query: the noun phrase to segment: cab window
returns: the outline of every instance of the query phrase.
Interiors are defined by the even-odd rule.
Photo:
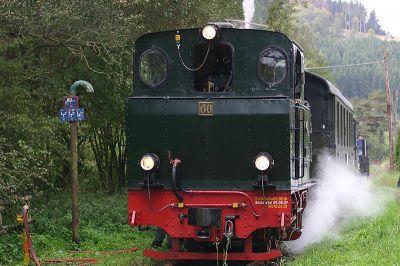
[[[201,66],[199,69],[193,72],[194,88],[197,92],[212,93],[221,93],[228,92],[231,90],[233,82],[233,64],[232,60],[233,54],[233,48],[228,44],[215,43],[211,45],[207,44],[198,44],[193,47],[192,54],[192,66],[196,68]]]
[[[141,79],[145,84],[149,86],[154,87],[162,83],[166,79],[167,75],[167,58],[160,50],[153,48],[147,50],[141,55],[140,60],[140,69],[139,74]]]
[[[276,48],[269,48],[262,51],[259,57],[258,67],[259,71],[259,75],[261,79],[271,87],[281,82],[285,78],[287,71],[287,66],[286,57],[284,53],[280,49]]]

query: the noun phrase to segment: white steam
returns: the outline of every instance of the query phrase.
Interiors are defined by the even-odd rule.
[[[294,251],[300,251],[310,244],[320,242],[324,237],[331,236],[335,236],[340,226],[356,217],[368,217],[376,215],[382,211],[388,198],[378,191],[367,178],[356,175],[353,170],[348,169],[345,165],[329,159],[324,155],[325,159],[321,160],[320,166],[324,166],[318,171],[319,183],[309,197],[305,210],[304,223],[303,221],[304,228],[303,233],[299,239],[295,241],[289,242],[289,247]]]
[[[245,22],[245,27],[246,29],[250,28],[250,24],[248,23],[251,23],[254,15],[255,9],[255,7],[254,0],[243,0],[242,4],[243,6],[244,19],[246,23]]]

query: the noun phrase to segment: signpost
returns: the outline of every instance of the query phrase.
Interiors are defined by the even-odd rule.
[[[84,109],[82,108],[79,108],[75,109],[60,109],[60,114],[59,112],[60,117],[60,121],[63,122],[82,121],[85,119],[84,114]]]
[[[77,96],[67,96],[63,97],[63,108],[66,109],[78,109],[79,107],[79,97]]]
[[[72,239],[76,244],[80,245],[79,226],[79,210],[78,187],[78,171],[77,164],[78,160],[77,153],[77,137],[78,133],[77,122],[85,119],[84,113],[84,109],[79,107],[79,97],[76,95],[78,87],[83,86],[87,92],[95,92],[91,84],[85,81],[80,80],[72,84],[69,90],[71,95],[63,97],[63,109],[60,109],[59,117],[61,122],[70,122],[71,126],[70,135],[70,141],[71,163],[70,167],[71,181],[72,222]]]

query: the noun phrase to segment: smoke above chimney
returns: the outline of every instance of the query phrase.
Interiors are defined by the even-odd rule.
[[[243,8],[244,19],[246,23],[245,24],[245,28],[248,29],[250,28],[250,24],[248,23],[251,23],[254,15],[255,9],[255,7],[254,0],[243,0],[242,4]]]

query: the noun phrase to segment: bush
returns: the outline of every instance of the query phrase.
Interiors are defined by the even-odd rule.
[[[397,142],[395,148],[395,166],[396,170],[400,170],[400,139],[399,137],[400,129],[397,135],[398,136],[397,138]]]
[[[59,124],[47,118],[37,119],[34,120],[25,115],[17,114],[0,114],[0,132],[0,203],[6,207],[6,214],[13,216],[20,211],[21,202],[18,202],[18,197],[28,195],[36,196],[42,194],[44,190],[55,189],[56,180],[62,179],[63,166],[68,164],[67,148],[63,147],[62,138],[61,140],[54,136],[54,130]]]

